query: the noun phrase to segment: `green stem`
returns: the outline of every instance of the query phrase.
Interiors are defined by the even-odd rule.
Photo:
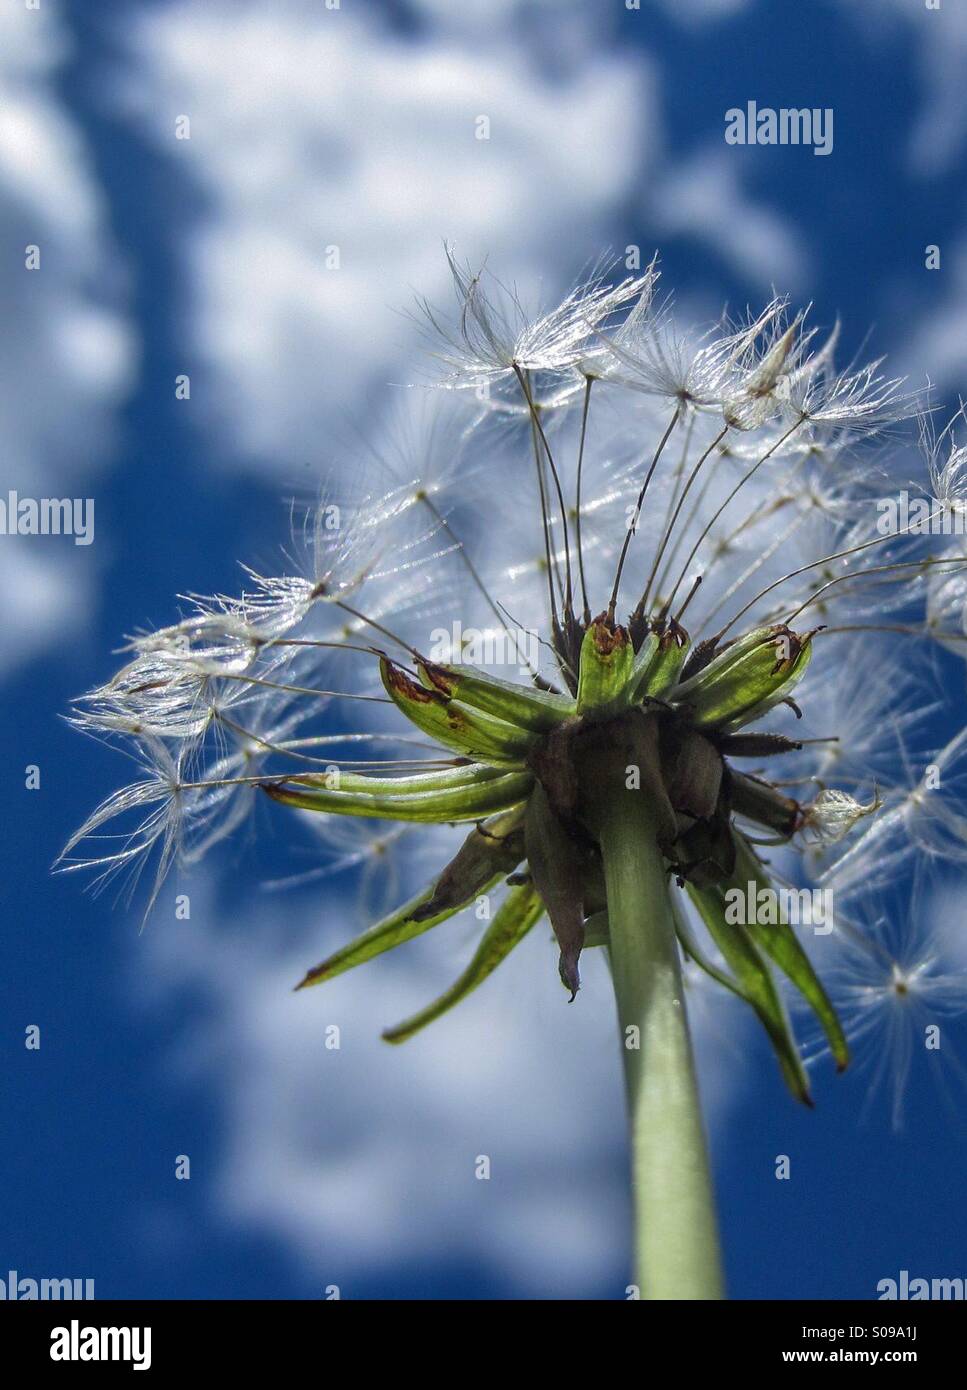
[[[614,792],[601,797],[596,808],[597,832],[604,860],[612,966],[621,1035],[630,1124],[636,1247],[636,1279],[643,1299],[709,1300],[724,1297],[713,1192],[700,1108],[665,864],[657,844],[654,820],[646,790]]]

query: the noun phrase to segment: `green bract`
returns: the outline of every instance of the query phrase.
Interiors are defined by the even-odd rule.
[[[394,1043],[403,1042],[459,1002],[477,987],[525,936],[543,914],[544,906],[536,890],[530,885],[513,887],[486,931],[470,963],[455,983],[442,996],[416,1015],[383,1033],[384,1040]]]
[[[664,698],[668,692],[677,682],[688,652],[688,638],[686,632],[672,621],[662,633],[654,632],[648,634],[642,643],[635,660],[635,675],[639,677],[634,692],[634,698],[640,700],[647,696],[654,698]]]
[[[446,866],[436,883],[308,972],[298,988],[321,983],[422,933],[457,913],[478,895],[486,892],[519,864],[524,855],[523,806],[493,817],[474,828],[453,860]]]
[[[635,654],[630,637],[626,629],[609,625],[602,617],[590,624],[585,634],[581,649],[577,698],[578,712],[592,718],[601,718],[627,704],[635,688],[634,672]]]
[[[415,682],[398,666],[384,658],[380,661],[380,671],[385,691],[412,723],[446,747],[481,762],[495,765],[520,764],[528,751],[536,743],[536,734],[471,706],[429,685]]]
[[[536,689],[529,689],[468,667],[445,666],[419,661],[418,668],[421,679],[428,688],[436,690],[449,699],[456,699],[464,705],[495,717],[517,728],[535,733],[547,733],[576,712],[576,702],[568,697]]]
[[[649,817],[670,874],[687,887],[710,939],[704,948],[680,908],[675,911],[680,948],[716,981],[746,1001],[760,1017],[793,1094],[808,1102],[808,1085],[769,962],[785,974],[817,1014],[839,1066],[848,1058],[842,1029],[791,926],[734,922],[725,908],[729,890],[768,887],[764,868],[733,821],[736,815],[778,839],[789,839],[803,825],[802,807],[767,782],[731,768],[727,758],[772,754],[799,746],[777,734],[736,732],[788,697],[808,663],[812,633],[801,637],[783,624],[757,628],[718,650],[707,642],[690,654],[687,632],[672,620],[621,627],[602,614],[568,642],[577,659],[564,667],[566,694],[511,682],[474,668],[428,661],[414,652],[415,676],[384,656],[378,661],[384,689],[412,725],[456,756],[451,766],[415,776],[380,777],[363,774],[299,774],[262,785],[273,799],[305,810],[428,823],[478,822],[433,885],[308,972],[300,987],[321,983],[436,926],[512,879],[466,971],[442,997],[413,1018],[383,1034],[390,1042],[402,1042],[476,988],[546,912],[558,941],[560,978],[574,998],[580,983],[578,963],[585,944],[608,945],[608,900],[596,830],[602,797],[646,797]]]
[[[263,783],[263,788],[274,800],[306,810],[362,817],[431,823],[442,823],[475,820],[515,804],[528,794],[533,785],[533,777],[525,771],[504,772],[494,767],[471,764],[439,772],[394,778],[380,778],[357,774],[296,775],[281,782]]]
[[[698,728],[716,726],[726,731],[736,729],[759,718],[781,700],[787,699],[805,672],[811,652],[811,633],[801,638],[783,625],[754,630],[728,647],[697,674],[676,686],[669,697],[688,708],[691,719]]]

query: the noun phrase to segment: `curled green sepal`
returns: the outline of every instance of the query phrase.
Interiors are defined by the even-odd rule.
[[[407,1020],[383,1032],[382,1036],[387,1042],[401,1043],[456,1005],[482,983],[531,929],[543,914],[544,908],[539,895],[531,883],[512,888],[481,940],[469,965],[449,989],[434,1002]]]
[[[645,698],[660,699],[665,697],[678,681],[688,652],[689,644],[687,632],[672,620],[662,634],[653,633],[645,640],[636,658],[634,699],[639,701]]]
[[[332,775],[321,775],[315,781],[302,777],[282,783],[264,782],[261,787],[273,800],[302,809],[326,813],[424,823],[446,823],[476,820],[508,808],[526,799],[535,781],[529,772],[514,772],[472,764],[431,773],[395,778],[380,778],[357,774],[339,774],[337,786],[324,785],[333,779]]]
[[[593,717],[616,709],[627,703],[632,692],[631,684],[635,655],[631,639],[626,629],[611,625],[602,615],[588,627],[582,642],[580,659],[577,707],[579,713]]]
[[[458,913],[471,901],[494,886],[502,876],[516,868],[523,856],[522,806],[492,818],[472,830],[457,853],[433,885],[387,916],[307,972],[297,989],[323,983],[421,934]]]
[[[783,1076],[792,1094],[807,1105],[812,1106],[808,1080],[785,1010],[768,966],[744,926],[727,921],[725,894],[716,886],[701,888],[689,883],[688,892],[733,975],[735,991],[749,1003],[761,1021],[773,1047]]]
[[[660,651],[660,637],[656,631],[647,631],[635,654],[630,677],[632,700],[639,699],[647,692],[646,688],[650,671],[654,666]]]
[[[694,675],[674,688],[669,698],[687,708],[693,725],[700,728],[719,727],[730,733],[759,718],[776,704],[789,696],[804,674],[810,658],[812,632],[800,636],[784,625],[779,624],[754,630],[732,643]]]
[[[546,733],[576,713],[575,701],[569,697],[505,681],[467,666],[440,665],[421,660],[416,666],[421,678],[427,687],[476,710],[533,733]]]
[[[838,1070],[843,1071],[849,1062],[848,1045],[836,1012],[794,930],[779,910],[776,924],[750,923],[746,930],[759,947],[766,952],[797,989],[813,1010],[822,1027]],[[736,866],[731,884],[723,886],[727,890],[731,886],[746,894],[748,884],[757,898],[761,890],[772,892],[771,886],[756,855],[741,834],[734,832],[736,847]]]
[[[480,762],[496,765],[521,765],[527,753],[537,740],[537,735],[448,697],[438,689],[415,681],[400,667],[383,656],[380,660],[380,673],[385,691],[410,722],[444,746]]]
[[[431,901],[433,890],[429,887],[306,972],[305,976],[295,988],[300,989],[323,983],[423,933],[456,913],[460,908],[445,909],[434,915],[422,915]]]

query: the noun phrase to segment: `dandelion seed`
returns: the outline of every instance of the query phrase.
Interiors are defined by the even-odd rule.
[[[804,833],[814,835],[817,841],[824,846],[830,846],[838,843],[848,835],[860,821],[876,813],[881,803],[875,795],[868,804],[861,803],[847,793],[835,788],[827,788],[805,809],[803,827]]]
[[[641,277],[624,279],[618,286],[608,286],[597,276],[568,295],[559,306],[547,313],[530,316],[516,293],[505,290],[485,269],[475,273],[457,261],[451,248],[445,248],[457,300],[458,322],[453,326],[424,299],[418,302],[438,344],[434,355],[449,369],[443,384],[465,388],[477,388],[482,380],[510,381],[517,372],[556,373],[595,362],[594,335],[618,311],[636,301],[636,315],[645,314],[656,276],[652,267]]]
[[[865,1110],[879,1091],[886,1090],[891,1097],[891,1121],[896,1130],[902,1126],[904,1104],[915,1074],[928,1064],[944,1089],[950,1078],[964,1079],[963,1068],[954,1051],[947,1023],[967,1011],[967,976],[951,949],[950,935],[943,925],[952,905],[949,893],[926,898],[915,879],[915,887],[888,902],[867,903],[859,910],[857,922],[835,937],[835,953],[825,968],[825,978],[855,1053],[860,1073],[868,1076]]]

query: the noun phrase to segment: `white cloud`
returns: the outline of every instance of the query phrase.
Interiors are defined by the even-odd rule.
[[[943,277],[944,295],[942,301],[919,314],[898,346],[896,357],[898,367],[910,374],[911,379],[919,382],[927,378],[940,388],[939,400],[946,406],[956,406],[957,394],[964,395],[967,378],[967,237],[962,235],[957,245],[941,248],[942,268],[934,274]]]
[[[196,883],[190,922],[163,921],[160,911],[139,944],[138,974],[163,1008],[171,991],[186,985],[207,999],[198,1033],[178,1039],[177,1072],[215,1084],[226,1122],[225,1148],[215,1183],[223,1219],[283,1239],[321,1285],[338,1284],[347,1298],[361,1281],[399,1262],[415,1269],[425,1260],[451,1257],[491,1263],[516,1282],[522,1296],[576,1296],[612,1276],[617,1297],[623,1289],[628,1213],[620,1168],[624,1146],[623,1098],[613,999],[604,959],[589,951],[584,961],[584,988],[569,1007],[556,975],[556,951],[545,923],[462,1005],[399,1049],[382,1043],[378,1031],[425,1004],[452,981],[472,952],[480,923],[446,923],[418,942],[314,990],[294,996],[291,988],[308,964],[351,932],[352,903],[326,893],[320,910],[286,908],[273,898],[241,916],[220,912]],[[741,1051],[748,1023],[719,990],[717,998],[695,1000],[704,1086],[713,1122],[722,1115],[745,1064]],[[473,1174],[478,1155],[490,1157],[492,1177],[482,1182]],[[326,1028],[336,1023],[341,1031],[339,1050],[326,1049]],[[213,925],[231,915],[231,927]]]
[[[126,93],[155,138],[202,188],[207,209],[197,224],[186,223],[181,244],[191,282],[185,327],[185,367],[199,356],[209,371],[227,446],[291,470],[298,460],[324,464],[333,428],[386,399],[385,383],[412,380],[414,333],[398,310],[411,289],[439,297],[450,296],[441,244],[447,237],[464,257],[490,257],[506,276],[533,284],[549,269],[551,293],[609,238],[609,217],[650,147],[655,122],[649,70],[621,54],[590,50],[564,74],[548,75],[514,34],[496,25],[476,40],[442,31],[412,40],[394,32],[376,12],[329,11],[293,0],[267,7],[223,0],[202,6],[180,4],[147,13],[132,39],[139,65]],[[191,117],[191,140],[174,141],[174,121],[180,113]],[[326,269],[326,247],[339,247],[340,269]],[[490,139],[475,139],[478,116],[490,121]]]
[[[89,618],[94,595],[93,577],[83,569],[84,561],[76,559],[72,541],[54,537],[0,537],[0,588],[4,596],[4,621],[0,628],[0,667],[7,676],[15,666],[41,654],[47,645],[65,634],[80,632]]]
[[[440,242],[446,237],[472,262],[486,258],[503,277],[553,297],[605,245],[625,246],[629,204],[658,232],[684,229],[711,242],[744,274],[761,281],[764,266],[790,278],[802,269],[797,241],[781,219],[743,196],[737,175],[704,160],[662,182],[663,144],[654,66],[645,50],[612,43],[579,6],[463,8],[458,13],[425,0],[419,39],[396,33],[378,12],[327,11],[299,0],[264,6],[221,0],[207,5],[178,4],[146,13],[130,38],[138,75],[125,83],[124,98],[154,139],[203,191],[203,212],[188,214],[178,242],[190,282],[184,308],[184,361],[204,366],[192,406],[218,421],[219,452],[293,477],[305,462],[318,470],[330,463],[333,434],[347,436],[363,413],[371,441],[395,392],[385,387],[420,377],[414,329],[402,313],[411,289],[446,302],[451,294]],[[670,202],[643,199],[638,190],[667,186]],[[191,139],[174,139],[177,116],[191,117]],[[490,139],[475,139],[478,117],[490,121]],[[338,247],[339,269],[325,266],[329,247]]]
[[[902,31],[917,55],[921,87],[919,116],[910,134],[907,153],[909,167],[914,174],[929,176],[947,171],[961,153],[967,132],[967,82],[963,79],[967,65],[967,10],[962,3],[938,0],[938,8],[928,7],[924,0],[875,0],[858,6],[853,0],[840,0],[845,13],[857,23],[873,48],[882,43],[885,21],[891,37]]]
[[[105,213],[84,143],[55,90],[56,71],[66,55],[65,38],[52,4],[35,11],[13,5],[0,10],[0,82],[5,90],[0,124],[0,230],[6,251],[0,269],[0,286],[7,322],[17,327],[0,338],[0,371],[5,387],[0,403],[0,432],[3,438],[3,492],[14,488],[23,496],[91,495],[93,480],[108,456],[111,416],[129,380],[130,344],[127,326],[106,291],[117,278],[109,256]],[[5,670],[33,655],[63,631],[76,631],[94,601],[96,547],[75,548],[65,537],[0,537],[0,579],[8,600],[0,650]],[[25,269],[26,247],[39,247],[40,269]]]
[[[750,199],[741,185],[742,166],[734,148],[709,147],[680,167],[675,167],[649,195],[646,210],[664,233],[689,235],[706,241],[747,280],[768,292],[774,287],[784,293],[800,289],[810,270],[810,255],[801,237],[780,213]]]

